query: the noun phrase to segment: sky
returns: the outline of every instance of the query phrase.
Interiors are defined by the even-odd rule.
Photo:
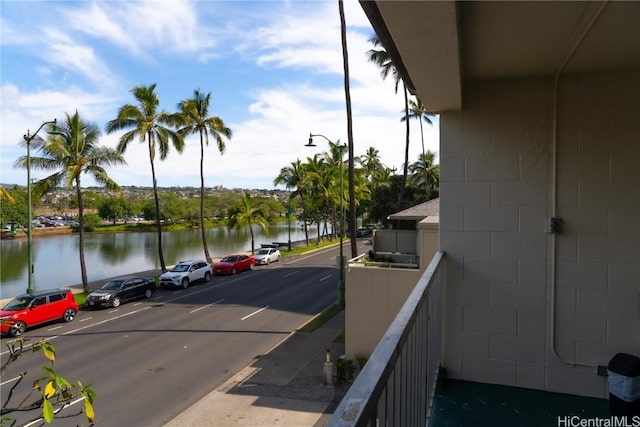
[[[0,180],[2,184],[26,185],[26,170],[14,167],[15,160],[26,154],[22,135],[35,132],[42,123],[56,118],[60,122],[75,111],[102,130],[99,144],[115,148],[123,132],[108,134],[103,130],[122,105],[136,103],[130,89],[155,83],[161,110],[176,112],[178,103],[193,96],[194,89],[211,94],[210,115],[220,117],[233,132],[222,155],[213,140],[205,149],[205,187],[275,189],[273,181],[283,167],[328,150],[328,143],[321,137],[313,138],[318,148],[305,147],[310,133],[320,134],[335,142],[346,143],[348,139],[338,1],[261,0],[247,1],[184,0],[110,1],[35,1],[3,0],[0,10],[0,77],[1,81]],[[396,94],[391,76],[383,81],[378,67],[366,58],[374,32],[357,0],[345,0],[353,125],[354,155],[363,155],[370,146],[378,150],[382,163],[400,173],[404,161],[405,125],[402,121],[404,103],[402,89]],[[187,137],[182,154],[172,150],[165,160],[155,159],[158,186],[200,187],[200,137]],[[134,139],[124,154],[127,165],[109,167],[106,172],[121,186],[152,186],[147,144]],[[422,149],[419,121],[411,119],[410,162],[416,161]],[[424,148],[438,153],[438,120],[431,126],[424,124]],[[48,172],[32,169],[32,179],[44,178]],[[81,178],[83,187],[96,184],[87,174]]]

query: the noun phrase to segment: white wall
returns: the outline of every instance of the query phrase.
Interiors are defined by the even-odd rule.
[[[440,248],[446,252],[444,363],[450,377],[601,397],[607,397],[606,379],[595,374],[595,365],[606,365],[615,352],[625,352],[640,356],[640,71],[623,73],[561,77],[558,95],[557,134],[557,215],[563,219],[563,230],[557,237],[557,249],[553,249],[553,237],[547,233],[554,186],[552,176],[553,78],[466,82],[463,112],[441,114]],[[555,317],[551,314],[552,272],[553,253],[557,253]],[[554,357],[552,340],[561,359],[586,366],[572,366]],[[555,319],[555,340],[549,328]]]

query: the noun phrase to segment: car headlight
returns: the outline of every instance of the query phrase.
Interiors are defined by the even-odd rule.
[[[104,295],[99,298],[102,300],[108,300],[110,297],[110,295]]]

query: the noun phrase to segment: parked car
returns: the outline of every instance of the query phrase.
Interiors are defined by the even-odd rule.
[[[201,260],[187,260],[185,261],[181,261],[177,264],[169,271],[160,275],[160,285],[164,287],[178,287],[187,288],[192,283],[201,280],[205,282],[211,282],[212,268],[208,262]]]
[[[96,307],[112,307],[117,308],[124,302],[140,298],[150,298],[156,290],[155,279],[135,276],[127,276],[110,280],[99,289],[89,294],[86,300],[87,306],[91,308]]]
[[[267,265],[273,262],[279,261],[280,255],[280,251],[275,248],[260,248],[254,256],[256,265]]]
[[[242,271],[247,270],[252,270],[256,262],[254,257],[246,255],[240,254],[235,254],[233,255],[229,255],[223,258],[220,262],[214,263],[213,268],[214,274],[235,274]]]
[[[75,317],[79,309],[72,292],[68,289],[58,289],[54,290],[48,290],[29,293],[17,296],[10,301],[0,312],[0,333],[17,337],[23,334],[26,329],[41,324],[61,319],[66,322],[72,321]]]

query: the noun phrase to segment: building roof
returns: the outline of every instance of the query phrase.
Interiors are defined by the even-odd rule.
[[[545,77],[568,73],[582,73],[615,70],[635,69],[640,66],[640,1],[557,1],[553,2],[527,1],[496,2],[490,1],[374,1],[360,0],[361,5],[406,85],[412,93],[420,95],[429,112],[458,111],[464,107],[464,81],[491,79],[541,76]]]
[[[427,217],[435,217],[439,216],[439,198],[436,198],[412,207],[406,209],[402,211],[392,214],[387,218],[390,220],[411,220],[420,221]]]

